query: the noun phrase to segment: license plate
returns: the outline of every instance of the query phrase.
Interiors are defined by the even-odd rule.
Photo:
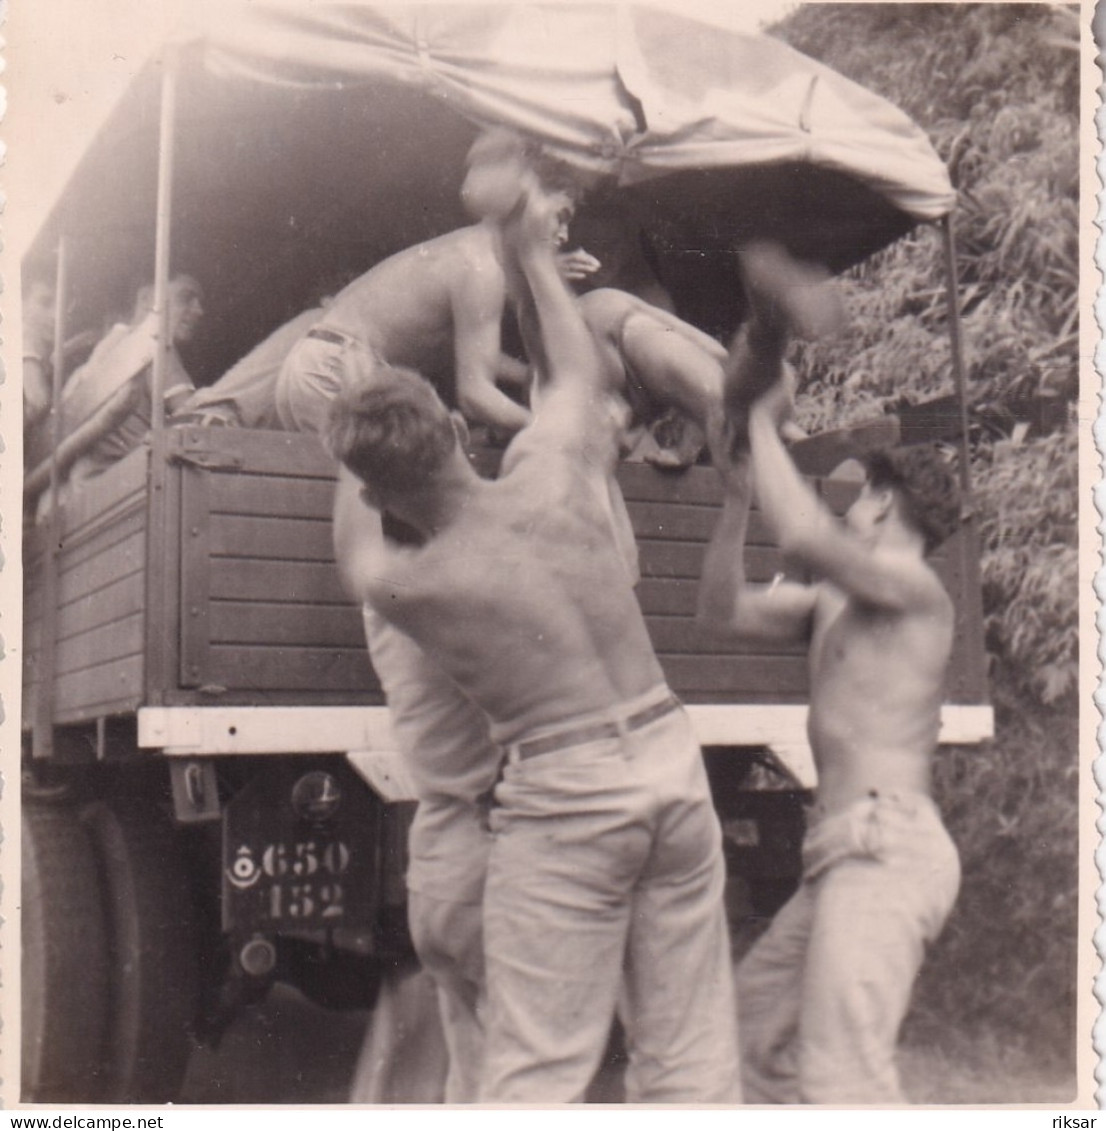
[[[294,811],[289,801],[294,776],[283,770],[275,773],[264,773],[233,798],[224,815],[223,856],[223,926],[228,931],[365,926],[370,923],[378,903],[376,876],[379,805],[357,778],[342,778],[342,805],[324,821],[306,820]]]

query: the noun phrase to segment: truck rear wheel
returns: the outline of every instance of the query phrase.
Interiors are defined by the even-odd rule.
[[[26,1102],[69,1103],[90,1102],[99,1098],[98,1072],[108,1010],[108,949],[99,880],[87,832],[71,807],[24,804],[22,816],[22,895],[21,899],[22,991],[22,1099]]]
[[[112,805],[97,801],[84,808],[81,816],[91,836],[100,867],[109,950],[109,1003],[104,1065],[106,1100],[118,1103],[169,1102],[176,1099],[191,1056],[199,993],[198,944],[189,882],[170,822],[142,803],[130,800]]]

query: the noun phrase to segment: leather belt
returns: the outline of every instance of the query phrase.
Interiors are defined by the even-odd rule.
[[[680,701],[671,693],[663,699],[630,715],[623,721],[604,721],[567,729],[537,738],[514,743],[508,746],[508,762],[514,763],[561,749],[594,741],[615,738],[621,734],[638,730],[680,708]]]
[[[324,341],[330,343],[340,345],[345,345],[354,340],[347,335],[324,327],[315,327],[306,332],[306,337]]]

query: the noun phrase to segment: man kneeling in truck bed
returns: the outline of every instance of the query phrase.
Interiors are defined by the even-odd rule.
[[[896,1039],[925,946],[939,935],[960,884],[957,854],[930,796],[930,764],[937,742],[944,678],[953,640],[953,605],[925,556],[953,532],[960,516],[957,483],[935,448],[914,448],[867,456],[868,479],[842,526],[796,471],[777,434],[790,409],[790,391],[782,380],[755,402],[749,415],[749,451],[715,455],[726,490],[725,505],[704,562],[699,608],[700,625],[729,639],[809,643],[811,694],[808,731],[819,774],[818,793],[803,848],[803,884],[739,967],[737,981],[745,1093],[749,1102],[902,1103],[894,1055]],[[746,584],[742,560],[751,493],[752,488],[785,556],[823,579],[812,586],[782,580],[766,587]]]
[[[644,1101],[735,1101],[738,1097],[736,1033],[722,892],[724,873],[720,833],[698,747],[685,714],[665,683],[626,569],[611,536],[607,497],[621,423],[611,404],[593,342],[556,268],[553,253],[554,218],[531,195],[521,216],[504,227],[535,301],[549,372],[539,414],[508,448],[499,480],[482,480],[473,470],[454,431],[454,419],[424,381],[410,374],[344,392],[336,402],[329,437],[334,453],[362,482],[340,482],[335,531],[339,562],[352,586],[375,608],[420,644],[488,715],[508,758],[491,817],[495,831],[485,897],[485,943],[489,1012],[482,1100],[489,1102],[568,1102],[580,1099],[604,1051],[626,969],[622,1010],[630,1045],[629,1099]],[[420,546],[380,545],[365,504],[396,515],[420,532]]]

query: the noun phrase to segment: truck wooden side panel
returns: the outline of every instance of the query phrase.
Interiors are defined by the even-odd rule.
[[[147,452],[137,452],[82,491],[65,510],[62,526],[55,722],[77,722],[155,702],[167,705],[290,705],[381,704],[383,697],[365,651],[360,614],[342,592],[333,562],[330,526],[334,471],[331,461],[313,437],[231,429],[171,429],[167,495],[158,518],[167,540],[166,573],[160,580],[143,576],[150,508],[145,483]],[[624,464],[618,475],[638,539],[642,579],[637,590],[659,658],[674,689],[689,703],[803,703],[808,691],[803,648],[765,646],[749,649],[709,642],[695,629],[694,610],[704,548],[715,523],[720,496],[717,477],[709,467],[665,474],[643,464]],[[985,702],[977,569],[970,531],[949,543],[936,562],[958,605],[960,617],[948,702]],[[36,659],[41,593],[36,566],[45,550],[45,530],[28,539],[25,719],[36,689]],[[747,571],[752,580],[769,580],[780,567],[779,554],[756,511],[750,521]],[[838,512],[846,507],[856,488],[828,481],[819,488]],[[153,668],[167,674],[156,687],[143,660],[144,639],[164,649]]]
[[[53,692],[55,722],[64,723],[133,709],[144,701],[143,637],[146,607],[146,452],[139,450],[80,491],[63,509],[61,518],[56,665]],[[50,532],[48,525],[40,524],[26,538],[23,719],[33,717],[32,705],[38,691],[43,568]]]

